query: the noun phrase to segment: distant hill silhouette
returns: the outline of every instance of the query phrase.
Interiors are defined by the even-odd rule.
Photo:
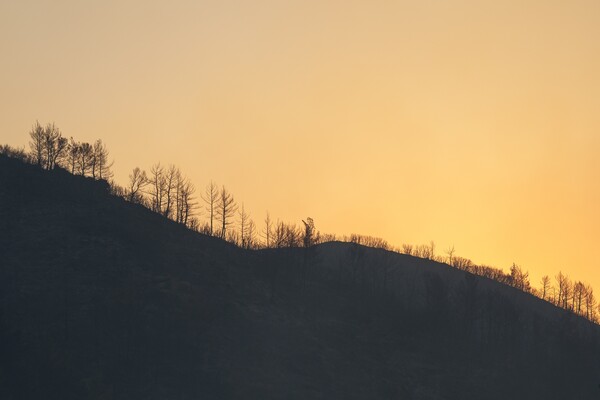
[[[49,171],[0,155],[0,399],[478,399],[600,399],[600,331],[597,325],[514,288],[428,260],[347,243],[331,242],[308,248],[245,250],[216,238],[198,234],[145,208],[111,195],[107,182],[74,176],[60,169]]]

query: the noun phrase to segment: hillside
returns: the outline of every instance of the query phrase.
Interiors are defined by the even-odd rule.
[[[146,209],[110,195],[106,182],[74,176],[60,170],[49,172],[0,155],[0,399],[488,399],[591,399],[600,397],[600,331],[596,325],[516,289],[427,260],[347,243],[327,243],[311,248],[243,250],[221,240],[195,233]]]

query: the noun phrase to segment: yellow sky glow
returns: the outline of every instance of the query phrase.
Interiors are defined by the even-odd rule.
[[[560,269],[600,289],[600,265],[596,252],[600,229],[600,7],[598,0],[416,1],[200,1],[154,2],[137,0],[100,2],[23,0],[0,3],[0,142],[24,147],[33,121],[55,122],[64,134],[87,142],[102,137],[114,158],[115,179],[124,184],[135,165],[147,169],[157,161],[177,164],[201,190],[211,179],[228,187],[260,224],[267,210],[275,217],[294,222],[311,215],[321,231],[343,234],[354,232],[380,236],[395,244],[436,242],[439,250],[454,244],[458,254],[505,269],[514,261],[530,271],[536,287],[542,274],[555,275]]]

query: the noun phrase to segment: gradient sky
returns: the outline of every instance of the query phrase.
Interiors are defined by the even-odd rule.
[[[294,222],[311,215],[321,231],[343,234],[355,232],[383,237],[395,244],[436,242],[440,251],[453,244],[458,254],[486,264],[507,269],[514,260],[530,271],[535,287],[544,273],[554,276],[561,268],[573,278],[588,281],[600,292],[600,209],[600,1],[592,0],[323,1],[141,1],[20,0],[0,2],[0,142],[24,147],[31,124],[55,121],[64,134],[86,142],[102,137],[112,154],[116,180],[123,185],[135,165],[147,169],[156,161],[177,164],[200,189],[211,179],[228,187],[260,224],[267,210],[275,217]]]

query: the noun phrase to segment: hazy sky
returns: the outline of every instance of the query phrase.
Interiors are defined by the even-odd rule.
[[[170,1],[5,1],[0,1],[0,142],[26,146],[28,131],[37,118],[42,123],[54,121],[65,135],[86,141],[102,138],[112,154],[116,180],[124,184],[135,165],[147,169],[155,162],[177,164],[201,190],[212,179],[227,186],[260,224],[268,209],[273,217],[296,222],[310,215],[320,230],[342,234],[355,232],[383,237],[395,244],[436,242],[440,251],[454,243],[458,254],[505,269],[514,261],[530,271],[536,287],[543,272],[553,276],[561,269],[574,278],[589,281],[600,291],[600,159],[600,4],[599,0],[346,1]]]

